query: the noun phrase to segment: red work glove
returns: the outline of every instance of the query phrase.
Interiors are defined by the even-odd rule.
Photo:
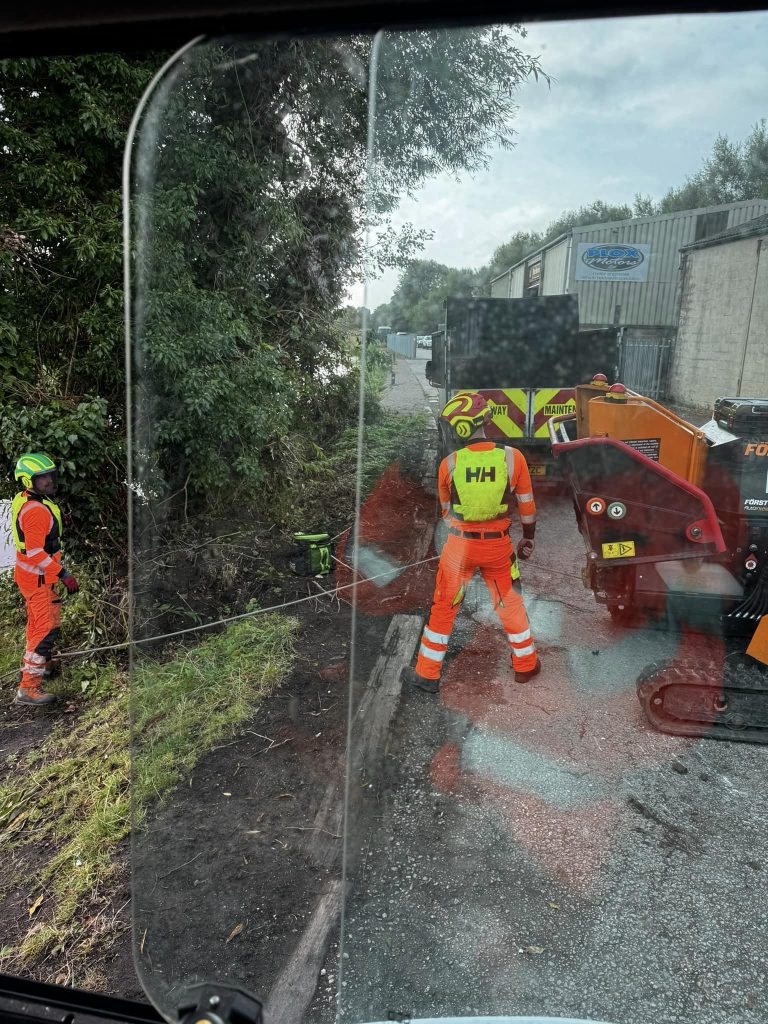
[[[517,548],[517,556],[522,560],[527,560],[531,555],[535,547],[535,544],[533,539],[522,538],[519,542]]]
[[[74,576],[66,570],[63,569],[59,575],[59,580],[66,588],[69,594],[76,594],[79,590],[79,584]]]

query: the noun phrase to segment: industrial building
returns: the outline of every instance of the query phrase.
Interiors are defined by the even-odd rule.
[[[560,294],[578,294],[581,329],[616,328],[619,332],[621,351],[621,370],[630,385],[657,397],[663,393],[678,323],[680,287],[680,250],[689,245],[706,240],[768,213],[768,200],[753,200],[633,219],[574,227],[521,260],[491,282],[491,297],[506,298]]]
[[[710,407],[717,396],[768,397],[768,212],[750,221],[738,224],[711,237],[692,242],[682,248],[679,326],[669,377],[669,395],[673,400],[693,406]]]

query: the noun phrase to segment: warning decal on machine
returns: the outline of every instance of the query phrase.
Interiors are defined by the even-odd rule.
[[[516,438],[525,436],[527,419],[528,399],[527,394],[521,389],[508,389],[504,390],[482,389],[478,392],[486,399],[492,414],[492,422],[486,427],[486,435],[489,439],[498,440],[509,438]]]
[[[658,462],[660,457],[660,438],[644,438],[640,439],[635,439],[623,440],[623,443],[639,452],[641,454],[654,461]]]
[[[622,558],[635,557],[635,541],[620,541],[602,544],[602,554],[604,559]]]
[[[532,435],[537,438],[549,438],[547,424],[548,420],[555,416],[575,414],[576,410],[575,389],[539,388],[531,393]]]

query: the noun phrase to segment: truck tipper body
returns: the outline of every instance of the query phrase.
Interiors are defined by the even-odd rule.
[[[578,299],[574,294],[515,299],[489,298],[451,298],[447,299],[444,329],[432,335],[432,357],[425,368],[428,379],[440,392],[441,407],[453,396],[463,391],[480,391],[492,409],[493,423],[486,431],[489,438],[500,443],[509,443],[525,452],[533,476],[556,479],[560,469],[552,458],[547,423],[551,417],[569,414],[575,410],[574,382],[589,381],[597,371],[614,376],[617,360],[616,330],[579,331]],[[441,457],[458,445],[446,424],[440,424]]]

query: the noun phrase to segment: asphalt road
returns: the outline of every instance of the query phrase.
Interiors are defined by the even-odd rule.
[[[348,851],[348,892],[344,919],[341,1001],[343,1020],[358,1021],[479,1014],[548,1014],[627,1024],[728,1024],[768,1021],[766,970],[768,811],[765,780],[768,751],[758,746],[666,737],[649,729],[635,696],[635,681],[647,663],[674,658],[681,638],[663,632],[617,628],[580,581],[583,551],[568,497],[541,497],[536,553],[523,575],[526,600],[543,664],[542,676],[523,688],[512,681],[503,635],[479,587],[468,597],[454,632],[439,697],[404,692],[388,738],[385,776],[370,796],[358,846]],[[387,403],[403,411],[435,404],[423,377],[423,360],[402,361]],[[330,959],[321,980],[331,990],[337,965]]]

